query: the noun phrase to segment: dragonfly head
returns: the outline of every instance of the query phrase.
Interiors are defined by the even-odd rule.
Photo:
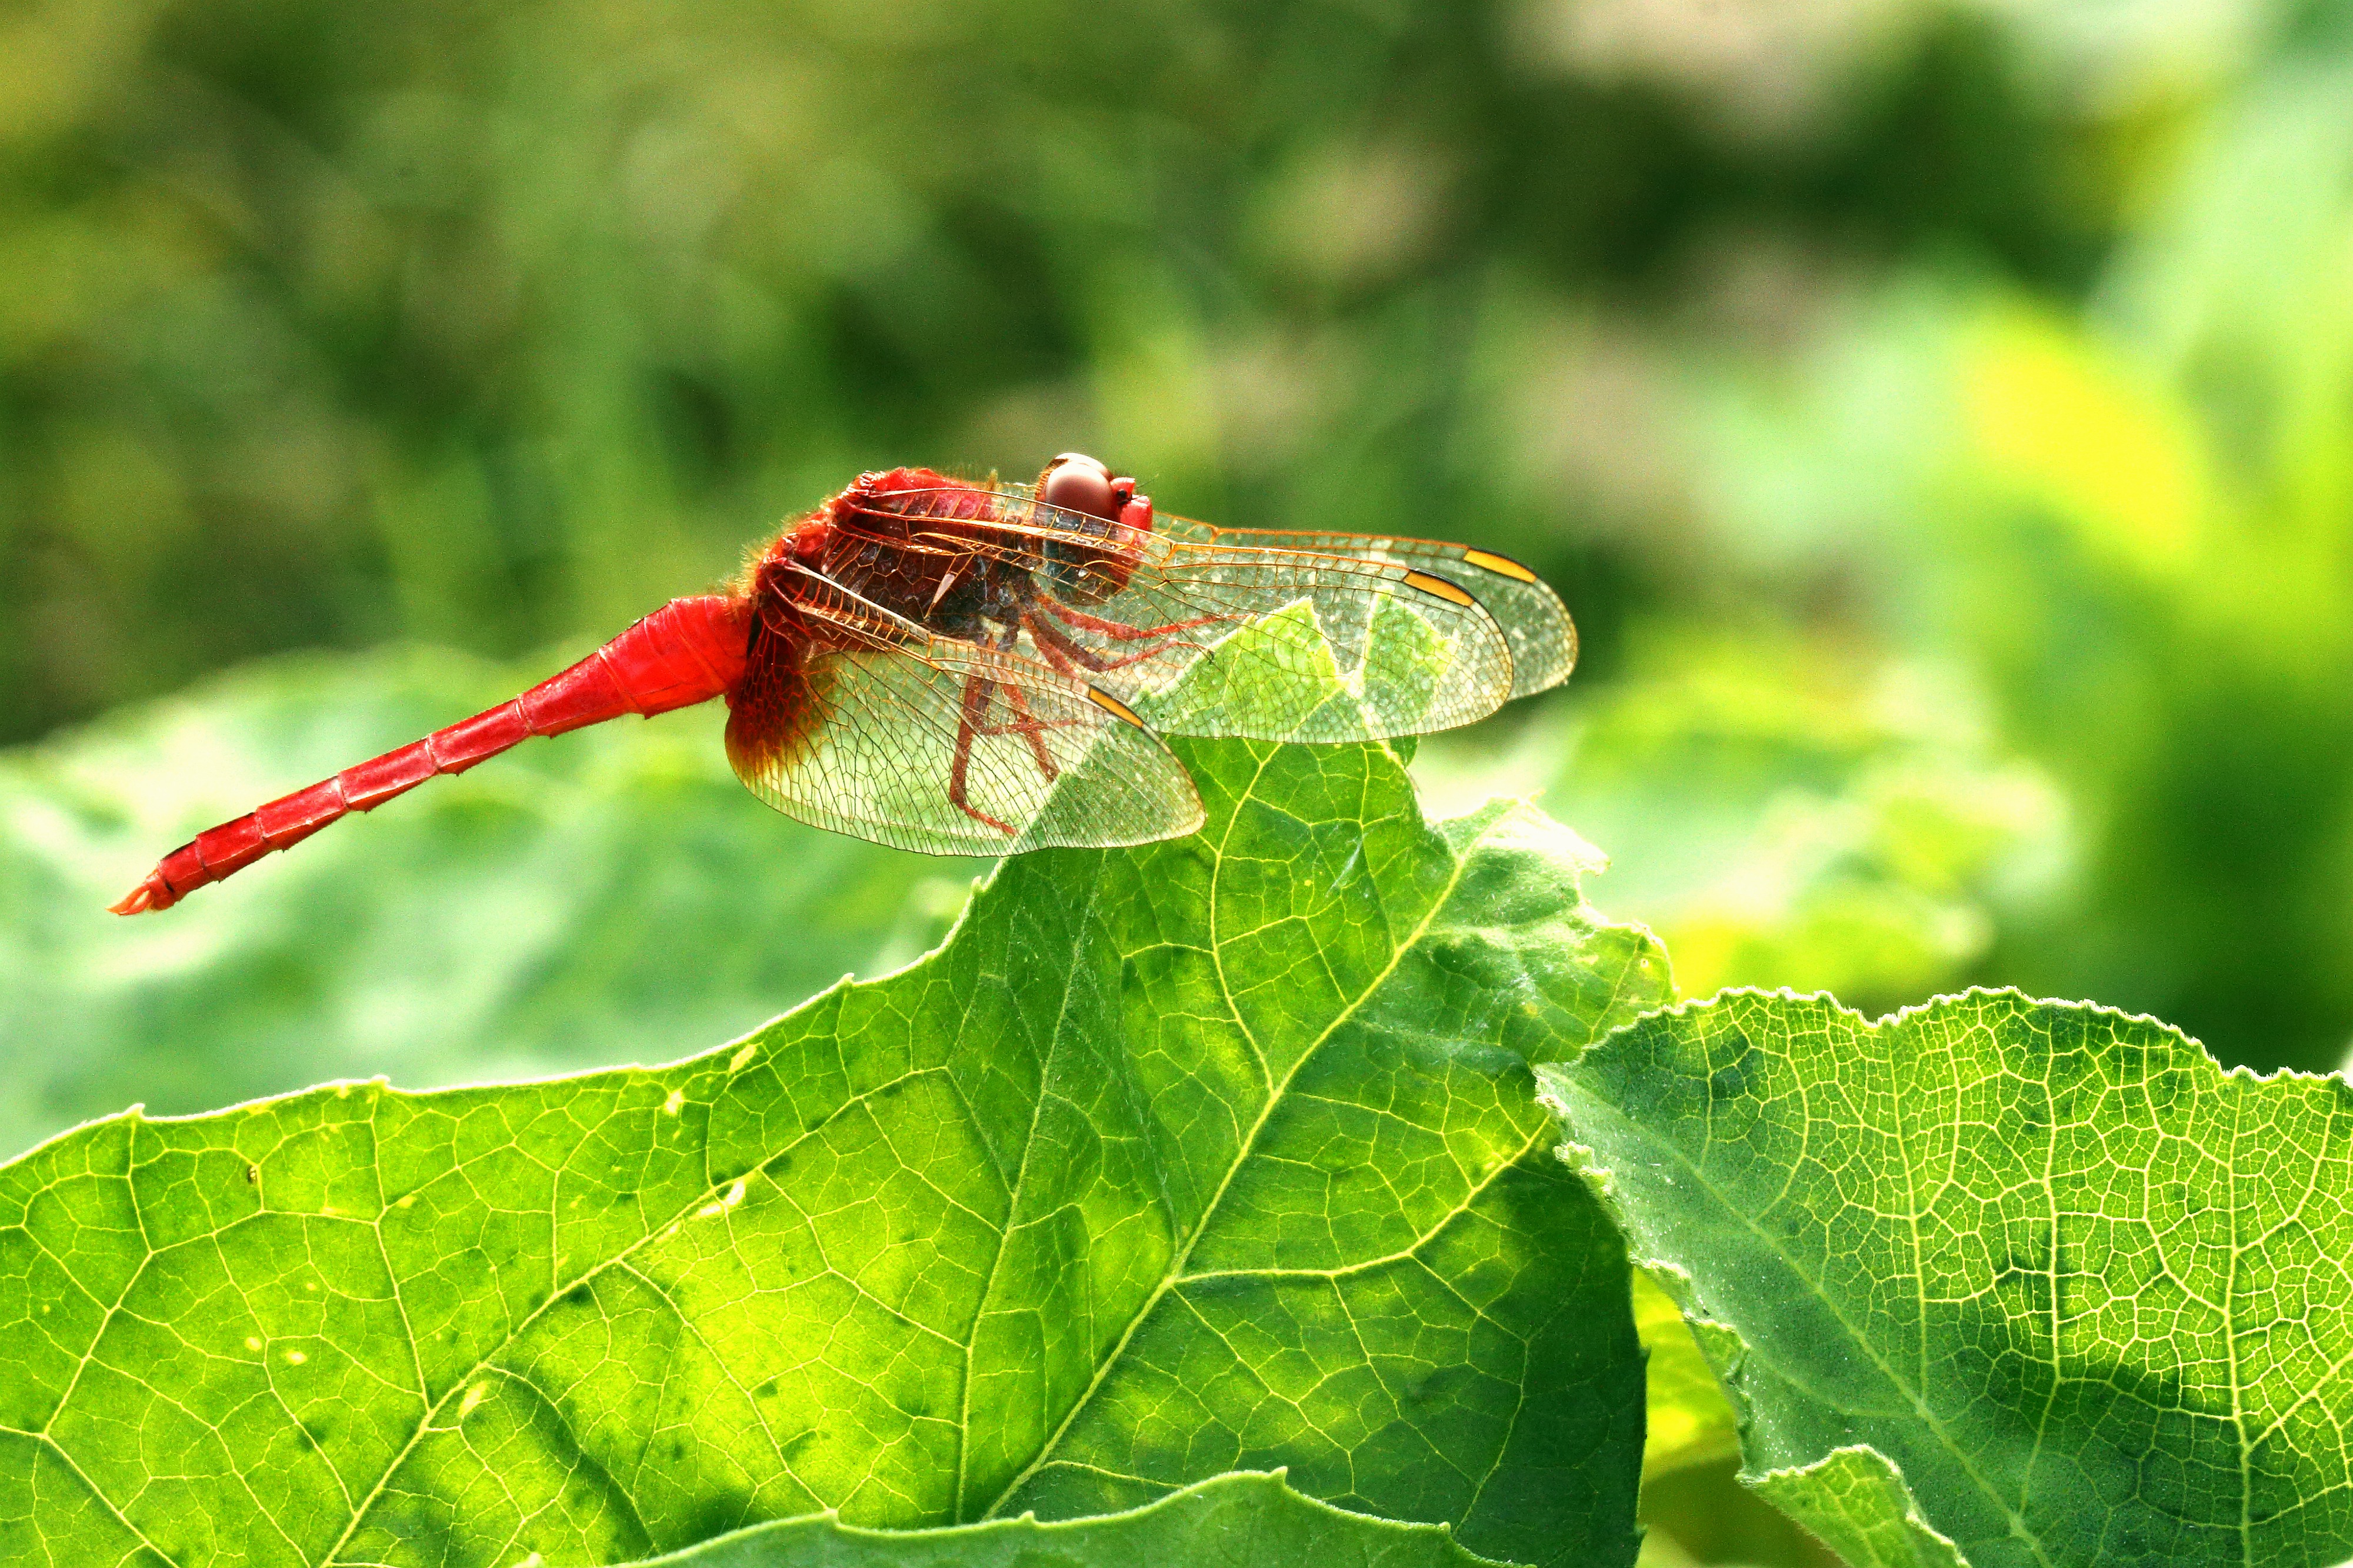
[[[1064,453],[1052,459],[1041,475],[1036,494],[1044,503],[1109,526],[1087,531],[1103,542],[1099,545],[1056,540],[1047,543],[1043,552],[1055,589],[1065,599],[1082,603],[1101,602],[1124,588],[1153,525],[1151,500],[1137,494],[1134,479],[1113,474],[1102,461],[1082,454]]]

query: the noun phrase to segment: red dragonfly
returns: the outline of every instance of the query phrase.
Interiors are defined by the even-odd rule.
[[[633,713],[649,716],[724,696],[732,710],[724,738],[733,770],[759,799],[802,822],[896,847],[940,854],[1001,854],[1052,846],[1126,846],[1189,833],[1204,819],[1193,782],[1154,732],[1344,742],[1450,728],[1566,679],[1576,655],[1574,626],[1554,592],[1513,560],[1456,544],[1367,535],[1224,530],[1155,512],[1151,500],[1092,458],[1065,453],[1032,486],[955,479],[923,468],[867,474],[759,551],[725,592],[671,601],[578,663],[505,703],[208,830],[166,857],[112,911],[158,910],[338,820],[521,743]]]

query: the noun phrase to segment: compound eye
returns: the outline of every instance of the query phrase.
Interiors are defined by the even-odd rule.
[[[1048,468],[1039,488],[1039,499],[1051,506],[1106,520],[1116,520],[1120,511],[1107,468],[1097,459],[1073,453],[1059,456]]]

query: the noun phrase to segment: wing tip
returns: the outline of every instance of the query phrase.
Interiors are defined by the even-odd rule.
[[[1536,574],[1518,562],[1502,554],[1476,548],[1465,548],[1461,558],[1465,563],[1525,584],[1534,584],[1541,582]]]

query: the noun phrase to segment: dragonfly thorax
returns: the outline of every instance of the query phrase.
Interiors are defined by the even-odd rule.
[[[1011,626],[1034,591],[1029,574],[1039,563],[1037,545],[1005,530],[1000,498],[994,489],[953,479],[927,468],[901,468],[867,474],[778,540],[754,571],[754,592],[786,609],[814,597],[845,596],[865,614],[951,637],[985,641],[987,623]]]

